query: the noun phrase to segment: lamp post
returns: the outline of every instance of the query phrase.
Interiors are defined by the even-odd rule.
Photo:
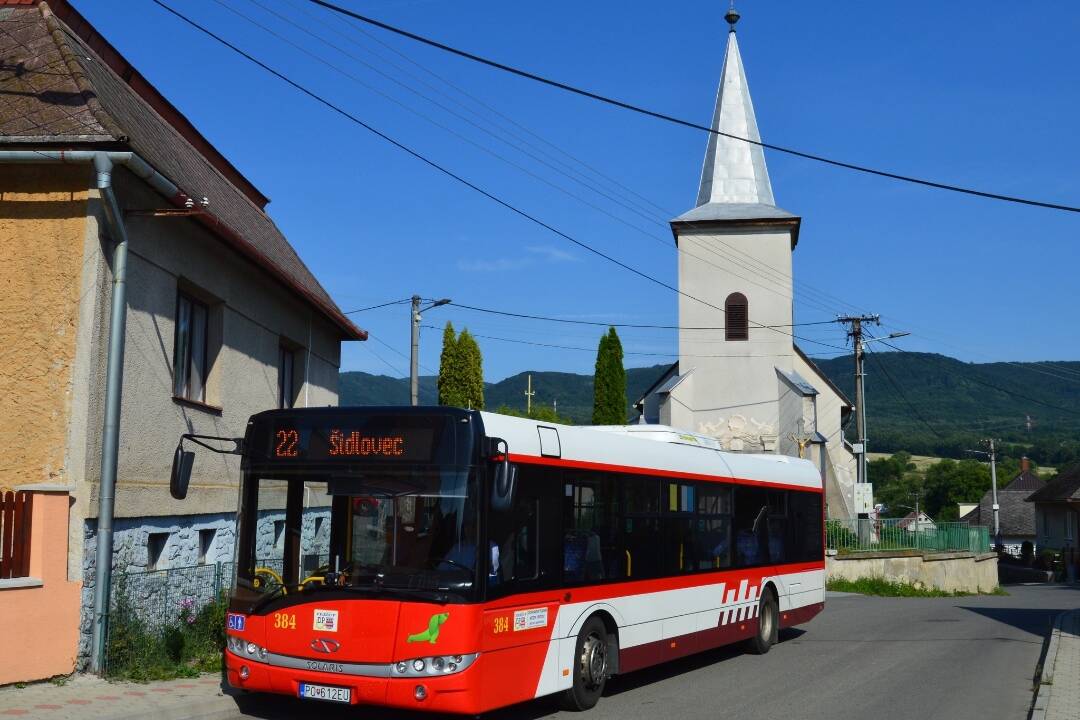
[[[421,313],[436,307],[451,303],[450,299],[446,298],[433,301],[427,307],[421,308],[422,299],[417,294],[411,297],[411,309],[410,313],[411,325],[410,381],[410,401],[412,406],[418,406],[418,361],[420,325],[422,317]]]

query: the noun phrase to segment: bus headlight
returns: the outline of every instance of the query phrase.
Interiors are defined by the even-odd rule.
[[[399,661],[391,665],[391,676],[414,678],[453,674],[466,670],[478,658],[479,653],[445,656],[433,656]]]

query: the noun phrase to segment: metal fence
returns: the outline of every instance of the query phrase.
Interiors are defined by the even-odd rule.
[[[112,676],[145,680],[189,674],[215,668],[223,643],[226,597],[232,576],[231,562],[114,575],[111,597],[111,609],[106,641],[106,673]]]
[[[991,548],[989,527],[980,525],[971,525],[961,522],[923,523],[916,528],[912,521],[898,518],[881,519],[840,519],[826,521],[826,547],[837,552],[864,552],[898,550],[922,550],[934,552],[949,551],[959,551],[979,553],[989,552]]]

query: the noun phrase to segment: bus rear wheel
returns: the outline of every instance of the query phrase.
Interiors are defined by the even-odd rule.
[[[582,711],[590,709],[596,705],[604,690],[610,667],[608,655],[608,639],[605,625],[600,618],[593,616],[586,621],[578,635],[575,649],[572,687],[564,691],[561,701],[562,708],[573,711]]]
[[[768,652],[771,646],[776,643],[778,635],[779,619],[778,605],[775,595],[767,589],[760,599],[758,611],[758,630],[748,643],[749,649],[752,653],[762,655]]]

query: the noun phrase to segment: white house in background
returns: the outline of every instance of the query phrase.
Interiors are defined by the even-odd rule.
[[[706,148],[696,207],[670,222],[679,253],[679,360],[637,402],[641,422],[664,424],[716,437],[728,451],[779,453],[810,458],[820,467],[826,483],[829,517],[851,517],[856,464],[842,434],[853,405],[793,342],[792,253],[798,241],[801,218],[776,206],[762,147],[726,136],[761,141],[735,32],[738,15],[732,11],[726,16],[731,27],[711,128],[726,135],[711,135]]]
[[[897,527],[907,531],[930,532],[935,531],[937,527],[935,522],[924,512],[919,512],[917,523],[914,512],[911,512],[897,522]]]

